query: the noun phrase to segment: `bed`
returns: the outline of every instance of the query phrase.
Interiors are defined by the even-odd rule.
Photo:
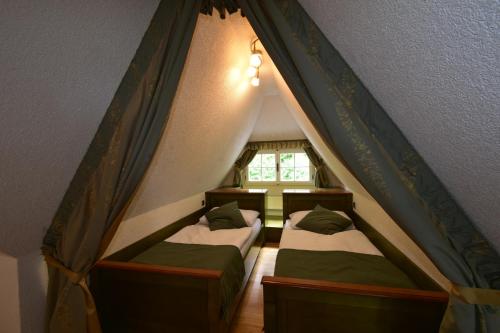
[[[104,332],[227,332],[233,316],[263,243],[264,227],[265,190],[244,190],[228,188],[209,191],[205,193],[206,207],[98,262],[91,273],[91,289],[94,295],[102,327]],[[253,210],[260,212],[259,219],[251,227],[210,232],[207,225],[198,221],[208,210],[236,200],[240,209]]]
[[[355,228],[332,235],[322,235],[295,228],[286,219],[277,259],[274,276],[264,276],[262,280],[264,288],[264,320],[266,333],[288,332],[437,332],[448,301],[448,294],[444,292],[424,273],[355,213],[352,208],[352,194],[341,189],[329,190],[289,191],[283,194],[284,219],[294,212],[312,210],[318,203],[327,209],[343,212],[353,220]]]

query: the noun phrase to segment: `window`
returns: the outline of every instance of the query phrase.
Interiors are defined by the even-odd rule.
[[[280,153],[280,181],[301,182],[307,182],[311,180],[310,173],[310,163],[308,158],[305,153],[293,153],[289,152],[287,153]]]
[[[291,151],[290,150],[271,152],[272,151],[259,152],[254,158],[248,166],[247,171],[247,182],[274,182],[311,183],[313,179],[314,170],[306,154],[302,151]]]
[[[277,177],[277,172],[276,157],[274,153],[258,153],[251,162],[248,167],[248,181],[276,181]]]

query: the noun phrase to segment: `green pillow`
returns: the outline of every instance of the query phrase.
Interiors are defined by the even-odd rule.
[[[248,227],[239,209],[236,201],[233,201],[209,212],[205,214],[209,223],[209,227],[211,231],[222,229],[233,229],[237,228]]]
[[[352,221],[334,212],[317,205],[314,210],[307,214],[296,226],[302,229],[313,232],[317,233],[330,235],[345,230],[352,222]]]

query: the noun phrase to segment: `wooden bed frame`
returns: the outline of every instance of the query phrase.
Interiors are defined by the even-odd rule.
[[[317,203],[328,209],[343,211],[352,218],[357,229],[365,233],[384,255],[408,275],[421,289],[407,289],[303,279],[269,276],[264,276],[262,282],[264,289],[264,324],[266,333],[333,332],[337,333],[358,332],[438,332],[442,317],[448,303],[448,294],[440,289],[438,285],[388,241],[352,210],[352,193],[340,189],[331,190],[287,191],[283,193],[284,218],[294,211],[313,209]]]
[[[178,231],[185,226],[196,223],[201,216],[211,208],[236,200],[240,208],[260,211],[260,219],[264,222],[266,190],[255,191],[232,189],[211,190],[205,193],[206,207],[170,225],[98,262],[91,272],[91,289],[95,299],[102,327],[104,332],[218,332],[227,332],[236,309],[262,246],[265,232],[264,223],[259,235],[244,258],[245,274],[242,287],[229,309],[229,321],[224,320],[221,315],[220,279],[223,272],[218,270],[198,269],[131,263],[130,259]]]

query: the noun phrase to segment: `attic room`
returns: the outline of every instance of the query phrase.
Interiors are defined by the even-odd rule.
[[[500,326],[500,239],[498,194],[500,190],[500,87],[498,2],[343,1],[281,0],[200,1],[83,1],[75,3],[24,0],[3,2],[0,6],[0,63],[4,69],[0,81],[0,209],[0,332],[402,332],[496,332]],[[231,209],[231,218],[219,216]]]

